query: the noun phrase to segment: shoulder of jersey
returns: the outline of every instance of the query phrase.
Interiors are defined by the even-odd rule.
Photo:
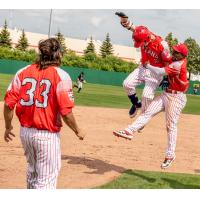
[[[68,73],[59,67],[54,67],[54,68],[57,72],[61,80],[71,80],[71,79]]]
[[[163,41],[162,39],[161,44],[163,47],[165,49],[169,50],[169,46],[167,42],[164,40]]]
[[[28,65],[18,70],[16,74],[17,75],[21,74],[23,72],[30,67],[32,67],[31,63],[30,65]]]

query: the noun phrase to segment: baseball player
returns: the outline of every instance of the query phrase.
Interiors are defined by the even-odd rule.
[[[27,188],[40,189],[50,188],[48,189],[56,188],[57,180],[61,165],[60,137],[59,133],[62,125],[61,120],[61,116],[64,121],[75,133],[80,140],[83,140],[85,134],[78,127],[72,111],[74,105],[74,101],[72,89],[72,82],[70,76],[60,68],[62,54],[59,42],[54,37],[40,42],[39,43],[39,52],[40,52],[38,61],[19,70],[9,86],[5,96],[4,112],[5,128],[4,140],[7,142],[11,141],[15,135],[12,131],[12,120],[15,107],[16,109],[16,114],[19,119],[21,125],[20,132],[20,136],[27,160],[28,164],[27,177]]]
[[[156,88],[158,87],[162,79],[162,76],[151,71],[143,66],[147,61],[153,66],[160,68],[166,65],[170,61],[171,57],[169,47],[166,41],[164,41],[161,37],[154,34],[147,28],[143,26],[134,26],[132,22],[130,22],[125,14],[121,12],[115,12],[120,18],[121,25],[128,30],[132,31],[132,38],[134,42],[134,48],[141,48],[141,63],[138,68],[137,68],[123,81],[123,86],[132,104],[132,105],[129,111],[129,115],[131,118],[136,116],[138,108],[142,108],[142,112],[144,112],[152,100],[153,100]],[[138,99],[136,92],[136,86],[137,86],[143,83],[145,84],[142,95],[142,104]]]
[[[83,83],[87,82],[84,80],[84,72],[81,72],[78,77],[77,80],[77,84],[74,84],[74,86],[72,86],[78,88],[78,92],[77,90],[78,94],[81,90],[83,86]]]
[[[159,68],[152,66],[148,63],[145,67],[155,73],[162,75],[167,74],[169,82],[169,86],[161,95],[156,97],[151,103],[145,112],[140,115],[134,123],[128,126],[125,130],[119,131],[113,131],[114,135],[128,139],[132,139],[135,132],[149,122],[151,118],[160,112],[164,110],[166,117],[166,124],[168,141],[165,158],[164,162],[160,165],[162,169],[169,167],[175,158],[175,151],[177,136],[177,125],[180,114],[185,106],[187,101],[185,93],[188,89],[189,85],[187,78],[186,59],[188,54],[188,50],[185,44],[179,44],[173,47],[172,60],[173,62],[167,66],[163,68]]]

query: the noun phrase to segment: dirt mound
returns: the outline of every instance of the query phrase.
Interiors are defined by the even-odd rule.
[[[71,130],[64,125],[61,132],[62,165],[58,183],[58,188],[89,188],[106,183],[116,177],[122,172],[127,169],[137,169],[149,171],[161,171],[160,164],[163,160],[167,139],[164,117],[164,112],[155,117],[150,122],[141,133],[136,134],[134,139],[130,141],[114,137],[111,131],[123,128],[132,121],[128,117],[126,109],[113,109],[107,108],[85,107],[77,106],[74,111],[78,123],[83,129],[87,131],[87,136],[84,141],[79,141]],[[200,141],[200,126],[196,126],[199,122],[199,116],[182,114],[180,118],[178,129],[178,139],[176,153],[176,160],[169,170],[165,170],[170,172],[187,173],[200,173],[200,151],[199,147]],[[0,188],[26,188],[26,162],[19,136],[19,122],[15,116],[13,123],[15,132],[17,136],[14,141],[8,144],[3,139],[4,128],[3,115],[1,111],[0,116],[1,130],[2,136],[0,139]],[[0,103],[0,110],[3,110],[3,103]]]

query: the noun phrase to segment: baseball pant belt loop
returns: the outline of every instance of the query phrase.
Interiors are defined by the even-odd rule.
[[[168,93],[174,94],[178,94],[182,93],[182,92],[174,90],[167,88],[165,91]]]

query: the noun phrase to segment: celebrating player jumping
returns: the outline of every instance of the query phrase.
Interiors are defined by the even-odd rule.
[[[134,48],[141,48],[141,63],[138,68],[137,68],[124,80],[123,85],[132,104],[129,113],[130,117],[135,117],[137,113],[138,108],[142,108],[142,113],[146,110],[148,106],[151,102],[153,100],[156,88],[158,87],[162,79],[162,75],[156,73],[144,67],[144,65],[147,61],[153,66],[160,68],[166,65],[169,61],[171,57],[170,55],[169,48],[167,42],[163,40],[160,36],[158,36],[153,33],[147,28],[143,26],[136,26],[131,23],[128,18],[125,14],[121,12],[117,12],[116,15],[118,15],[120,18],[121,25],[132,32],[132,38],[134,42]],[[136,92],[136,86],[144,83],[145,85],[142,96],[142,104],[138,99]]]
[[[188,52],[187,46],[183,44],[179,44],[175,46],[173,46],[172,63],[167,66],[163,68],[158,68],[153,66],[149,64],[146,64],[145,67],[154,73],[161,75],[168,74],[169,86],[161,95],[156,97],[151,103],[145,112],[142,113],[133,124],[129,125],[128,127],[121,131],[114,131],[113,133],[117,136],[122,137],[128,139],[133,139],[134,133],[148,123],[151,118],[160,112],[164,110],[166,117],[166,124],[168,141],[167,146],[164,162],[160,165],[162,169],[169,167],[175,158],[175,151],[177,136],[177,125],[180,114],[185,106],[187,101],[185,93],[188,89],[189,85],[187,78],[186,59]]]

